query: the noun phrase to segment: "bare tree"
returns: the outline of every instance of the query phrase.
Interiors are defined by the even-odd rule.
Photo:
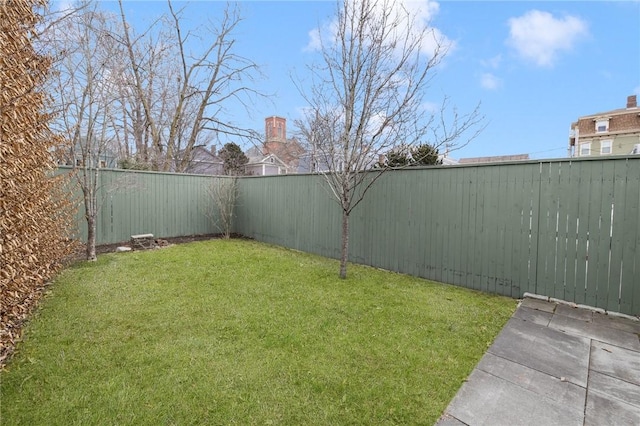
[[[97,9],[97,4],[85,3],[76,12],[57,22],[43,34],[57,54],[55,76],[51,81],[56,107],[60,110],[59,118],[53,122],[53,127],[70,142],[70,149],[66,156],[75,169],[75,176],[83,194],[83,202],[88,230],[86,248],[86,259],[96,261],[96,222],[103,198],[98,195],[102,190],[101,168],[112,166],[115,161],[113,146],[114,134],[112,119],[114,114],[118,81],[117,77],[122,67],[120,46],[114,39],[109,16]],[[113,191],[112,186],[105,191]]]
[[[43,40],[55,56],[55,74],[49,83],[55,107],[59,112],[59,116],[52,125],[69,143],[69,148],[62,158],[74,167],[74,175],[83,195],[84,216],[87,222],[86,260],[96,261],[97,218],[102,205],[108,196],[119,190],[136,187],[135,180],[131,175],[124,175],[112,183],[103,183],[101,168],[114,167],[116,160],[116,137],[118,130],[114,125],[123,73],[123,49],[113,36],[115,29],[111,24],[113,17],[98,9],[97,3],[83,2],[71,13],[51,24],[43,34]]]
[[[230,239],[233,223],[233,217],[237,203],[238,195],[238,178],[234,176],[233,177],[217,178],[212,182],[208,190],[212,203],[206,214],[212,221],[214,225],[221,231],[224,238]]]
[[[455,110],[447,127],[445,101],[439,118],[425,110],[425,95],[434,74],[434,70],[447,52],[447,47],[434,29],[423,24],[414,13],[396,0],[347,0],[338,2],[336,16],[328,36],[320,35],[322,63],[311,67],[313,81],[310,88],[301,92],[309,104],[306,117],[299,125],[308,136],[317,167],[334,199],[342,209],[342,227],[340,277],[346,279],[349,239],[349,217],[354,208],[362,201],[368,190],[388,168],[384,167],[365,173],[377,163],[380,156],[394,149],[408,149],[430,136],[436,148],[445,143],[451,145],[468,131],[472,131],[471,139],[478,133],[472,130],[483,120],[477,108],[468,115],[459,116]]]
[[[139,108],[136,112],[143,116],[142,120],[155,152],[159,169],[181,171],[187,168],[194,147],[207,145],[220,134],[231,135],[249,139],[258,139],[256,132],[234,124],[225,116],[228,104],[236,102],[248,107],[254,96],[261,94],[250,86],[259,71],[255,63],[235,53],[234,32],[242,20],[236,6],[227,5],[220,20],[199,32],[205,48],[196,54],[191,49],[195,34],[184,30],[181,23],[182,10],[174,10],[172,3],[168,2],[169,14],[161,22],[163,26],[157,43],[151,42],[152,28],[140,35],[135,35],[127,23],[121,0],[120,9],[123,35],[121,41],[125,47],[131,73],[132,90]],[[205,40],[211,40],[209,45]]]
[[[137,168],[182,171],[188,167],[194,147],[207,144],[220,133],[232,134],[251,138],[255,133],[231,124],[224,116],[226,105],[232,101],[246,102],[256,92],[248,86],[257,70],[256,64],[234,53],[233,31],[241,21],[237,9],[227,7],[218,25],[213,25],[203,37],[212,41],[198,54],[198,44],[191,32],[183,32],[181,25],[181,11],[177,11],[168,3],[169,12],[139,34],[135,34],[127,22],[120,3],[120,23],[109,14],[99,9],[99,4],[86,1],[44,30],[48,43],[42,44],[57,56],[52,92],[61,114],[55,124],[70,142],[71,148],[68,159],[76,169],[76,176],[82,190],[88,228],[87,259],[95,261],[96,220],[103,201],[110,192],[130,186],[127,178],[107,187],[101,183],[101,166],[111,166],[117,155],[129,168]]]

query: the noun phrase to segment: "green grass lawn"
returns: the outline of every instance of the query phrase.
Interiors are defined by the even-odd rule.
[[[250,241],[214,240],[170,247],[162,250],[104,255],[95,263],[78,264],[59,275],[25,332],[24,339],[5,372],[1,373],[0,423],[4,425],[134,425],[303,424],[434,424],[516,307],[514,300],[351,264],[347,281],[338,279],[338,262]]]

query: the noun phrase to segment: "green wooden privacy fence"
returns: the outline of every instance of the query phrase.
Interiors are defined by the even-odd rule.
[[[217,232],[213,223],[205,214],[210,207],[208,190],[212,177],[206,176],[123,170],[101,169],[98,175],[99,182],[98,199],[101,207],[98,215],[96,240],[98,245],[128,241],[132,235],[151,233],[160,238],[213,233]],[[82,240],[86,240],[87,226],[84,217],[84,207],[80,205],[78,213],[79,234]],[[77,186],[75,196],[80,201],[83,195]],[[71,167],[60,167],[60,172],[71,172]]]
[[[394,171],[386,174],[377,182],[351,216],[350,259],[356,262],[489,292],[518,297],[528,292],[634,315],[640,315],[640,158],[616,158],[602,160],[564,160],[492,165],[477,165]],[[237,232],[264,241],[330,257],[339,257],[340,211],[321,184],[322,177],[306,175],[246,179],[242,181],[242,204],[238,211]]]
[[[640,157],[613,157],[608,159],[566,160],[399,170],[386,173],[371,189],[364,200],[351,214],[350,260],[360,263],[484,291],[517,297],[529,292],[633,315],[640,313]],[[322,183],[322,177],[314,175],[290,175],[284,176],[242,178],[239,183],[239,200],[234,231],[258,240],[335,258],[339,257],[341,212]],[[204,213],[210,203],[207,188],[216,177],[102,170],[103,188],[122,186],[121,190],[103,192],[104,201],[98,227],[98,242],[103,244],[128,240],[133,233],[151,233],[161,238],[218,232]]]

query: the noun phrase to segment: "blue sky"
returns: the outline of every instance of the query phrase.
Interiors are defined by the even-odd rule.
[[[434,27],[452,43],[452,48],[437,69],[426,99],[438,106],[446,94],[462,113],[471,111],[479,101],[487,124],[486,129],[466,147],[451,153],[452,158],[518,154],[527,153],[535,159],[566,157],[570,123],[580,116],[625,107],[627,95],[640,94],[640,1],[551,1],[539,2],[517,1],[454,1],[422,2]],[[335,7],[335,1],[241,1],[243,20],[236,34],[239,53],[260,65],[265,78],[258,81],[258,89],[273,95],[270,101],[258,100],[250,115],[241,109],[235,110],[233,120],[262,132],[264,116],[279,115],[288,119],[290,132],[305,103],[292,81],[292,74],[304,78],[307,64],[313,61],[317,53],[309,48],[313,30],[331,21]],[[166,2],[144,1],[125,1],[125,10],[132,25],[148,25],[152,18],[166,10]],[[219,13],[226,3],[214,1],[195,1],[185,5],[190,25],[194,27]],[[117,3],[104,1],[105,9],[117,9]]]

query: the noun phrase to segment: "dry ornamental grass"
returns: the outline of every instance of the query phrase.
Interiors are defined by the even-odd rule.
[[[12,351],[25,319],[40,297],[45,283],[60,267],[62,259],[71,252],[73,245],[68,232],[73,223],[74,207],[64,188],[68,178],[51,176],[55,164],[50,153],[51,147],[62,142],[49,132],[48,124],[52,117],[46,112],[48,96],[40,90],[52,62],[35,51],[32,42],[37,36],[35,29],[40,19],[35,10],[44,5],[45,1],[9,0],[0,2],[0,180],[0,307],[0,369]]]

